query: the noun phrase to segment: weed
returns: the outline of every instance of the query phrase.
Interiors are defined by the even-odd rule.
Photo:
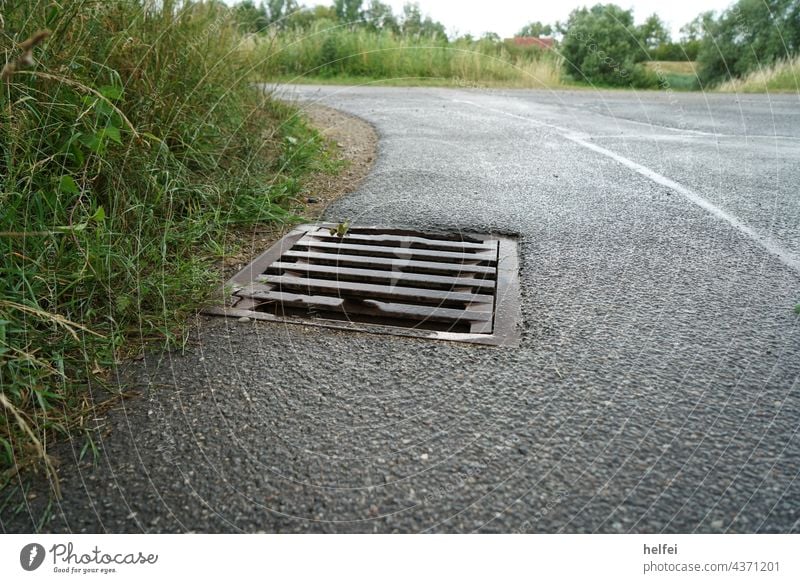
[[[741,79],[733,79],[722,83],[719,87],[719,91],[730,92],[757,93],[770,92],[786,92],[797,93],[800,88],[800,55],[796,57],[779,61],[772,64],[752,71]]]

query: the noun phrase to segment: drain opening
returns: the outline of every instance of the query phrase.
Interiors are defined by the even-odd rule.
[[[306,225],[294,230],[229,281],[234,290],[233,308],[209,310],[227,315],[258,314],[260,319],[319,324],[334,327],[377,326],[401,329],[407,334],[494,344],[514,344],[518,338],[517,326],[519,317],[516,246],[511,239],[416,232],[368,227],[351,228],[343,238],[330,234],[330,225]]]

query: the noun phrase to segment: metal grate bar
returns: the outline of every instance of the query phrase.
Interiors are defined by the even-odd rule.
[[[318,296],[271,291],[254,291],[252,295],[254,299],[270,302],[274,302],[283,307],[310,308],[318,312],[330,311],[343,313],[355,316],[360,314],[381,317],[406,318],[417,321],[428,320],[447,323],[463,321],[470,322],[491,322],[493,315],[489,312],[482,312],[471,310],[463,310],[448,308],[400,304],[369,299],[358,302],[327,296]]]
[[[424,259],[430,258],[440,261],[464,262],[477,261],[493,264],[497,262],[497,251],[484,251],[473,253],[462,253],[425,249],[382,246],[319,241],[309,237],[298,241],[294,248],[309,248],[327,250],[339,252],[343,250],[356,254],[366,254],[372,257],[382,257]],[[349,242],[349,237],[343,239]]]
[[[398,263],[397,258],[393,259],[380,257],[373,257],[354,255],[348,255],[289,250],[281,258],[295,258],[317,263],[353,266],[362,266],[395,268]],[[402,268],[406,270],[438,274],[458,274],[473,273],[494,276],[496,269],[490,266],[464,264],[444,263],[426,261],[407,260],[402,263]]]
[[[439,240],[412,236],[390,235],[374,235],[348,234],[346,238],[348,242],[368,244],[379,244],[391,246],[430,249],[448,251],[471,251],[492,251],[496,250],[496,245],[463,241]],[[342,241],[338,236],[329,234],[329,232],[320,230],[313,234],[314,239],[326,241]]]
[[[494,280],[480,279],[473,277],[461,277],[425,274],[385,270],[342,267],[299,262],[290,262],[278,261],[270,266],[267,273],[281,273],[285,272],[298,273],[319,277],[333,276],[338,280],[351,280],[371,282],[394,282],[395,285],[417,287],[468,287],[477,288],[488,293],[493,293],[495,285]],[[259,282],[268,279],[269,275],[263,275],[258,278]]]
[[[271,276],[261,279],[265,283],[274,286],[279,289],[300,289],[312,292],[332,293],[339,297],[400,299],[424,303],[458,302],[463,303],[493,303],[493,296],[460,292],[394,286],[332,280],[303,278],[290,276]]]

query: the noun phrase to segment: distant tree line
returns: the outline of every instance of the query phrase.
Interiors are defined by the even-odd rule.
[[[697,59],[701,66],[701,79],[708,83],[726,80],[731,77],[740,77],[757,68],[770,65],[779,60],[790,58],[800,53],[800,0],[740,0],[718,16],[708,12],[700,15],[692,24],[692,29],[686,32],[697,36],[699,44]]]
[[[573,79],[610,85],[650,86],[658,82],[653,73],[642,66],[644,61],[696,61],[700,84],[707,85],[742,76],[756,68],[770,65],[779,60],[790,58],[800,53],[800,0],[737,0],[730,8],[717,15],[712,11],[702,13],[681,29],[681,40],[673,41],[666,26],[655,13],[639,25],[634,25],[633,12],[612,4],[602,4],[574,10],[566,21],[551,27],[535,21],[518,31],[521,36],[537,36],[554,34],[559,41],[558,50],[565,60],[565,71]]]
[[[371,0],[368,4],[361,0],[336,0],[329,6],[300,7],[296,0],[271,0],[263,1],[256,5],[252,0],[244,0],[235,6],[237,19],[244,30],[248,32],[264,32],[270,29],[277,31],[288,29],[309,29],[320,23],[327,23],[343,25],[352,29],[361,28],[376,32],[384,32],[398,35],[447,40],[446,27],[441,23],[423,15],[418,4],[414,2],[405,3],[401,14],[395,15],[391,6],[377,0]]]

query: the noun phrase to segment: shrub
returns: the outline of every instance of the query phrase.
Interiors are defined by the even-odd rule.
[[[654,88],[658,87],[661,82],[657,73],[647,68],[641,64],[636,64],[631,69],[629,77],[629,83],[631,87],[646,89]]]
[[[728,79],[741,77],[754,70],[766,67],[780,60],[790,58],[800,52],[800,3],[796,0],[740,0],[722,14],[716,21],[709,19],[697,58],[700,66],[700,78],[704,84],[717,83]]]
[[[624,10],[613,4],[597,4],[590,9],[584,8],[574,10],[563,28],[564,37],[560,46],[566,74],[575,80],[611,86],[627,86],[642,82],[649,83],[649,76],[640,69],[634,68],[635,64],[648,57],[641,38],[640,30],[633,25],[633,14],[631,10]]]
[[[650,52],[651,60],[658,61],[692,61],[696,59],[699,46],[697,42],[690,41],[685,43],[676,43],[670,42],[662,44]]]

